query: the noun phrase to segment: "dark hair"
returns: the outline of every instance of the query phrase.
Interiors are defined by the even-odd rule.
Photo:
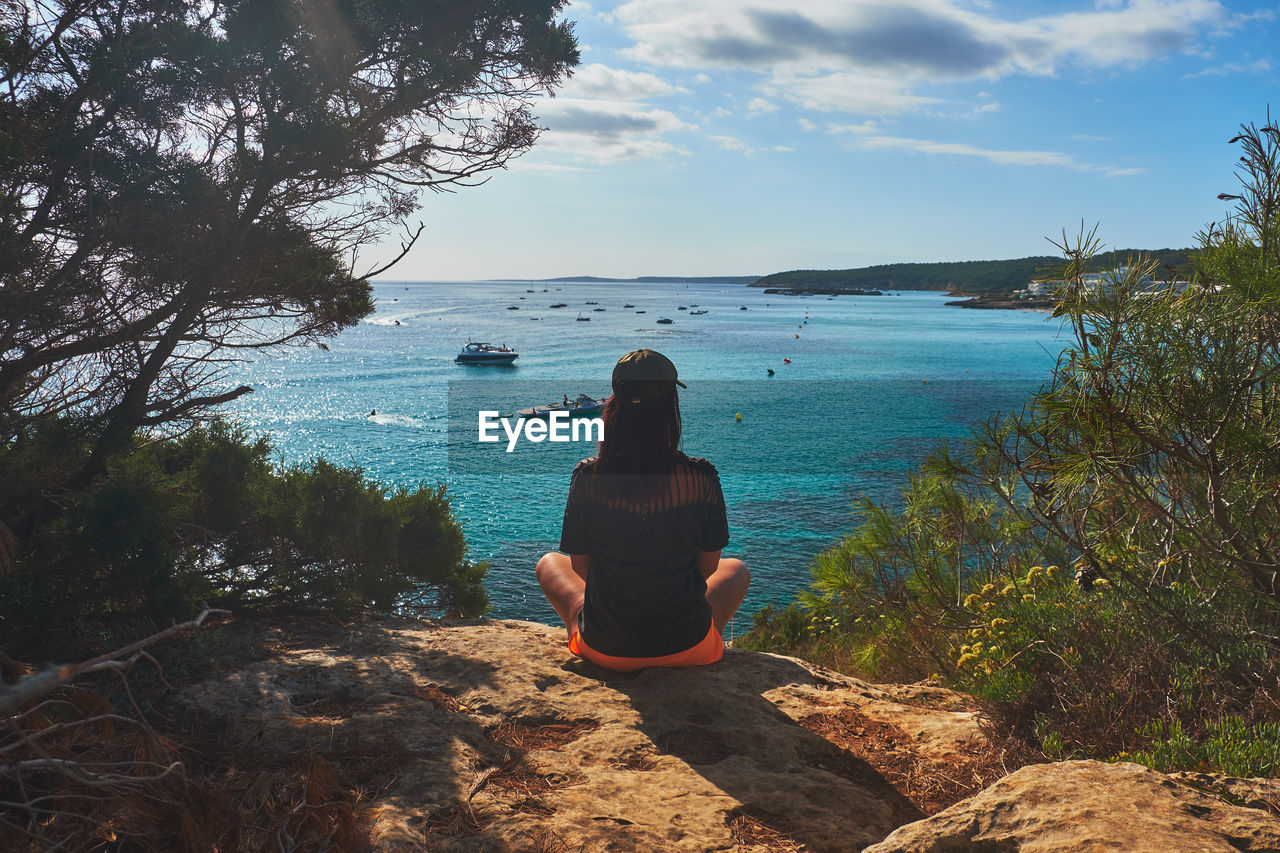
[[[680,444],[682,426],[677,393],[674,387],[667,393],[652,397],[623,386],[608,399],[603,412],[604,431],[595,468],[597,474],[625,475],[668,474],[673,470],[675,456]]]

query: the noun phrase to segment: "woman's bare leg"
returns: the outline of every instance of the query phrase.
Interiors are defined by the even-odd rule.
[[[724,629],[745,598],[750,582],[750,574],[745,564],[740,560],[732,558],[721,558],[716,569],[706,580],[707,586],[706,599],[711,606],[714,624],[718,632],[723,633]]]
[[[563,622],[570,637],[575,627],[573,623],[576,612],[582,607],[585,590],[585,580],[574,571],[569,555],[557,552],[551,552],[544,555],[539,561],[536,568],[536,575],[544,594]]]

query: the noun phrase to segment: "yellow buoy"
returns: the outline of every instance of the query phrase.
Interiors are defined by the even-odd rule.
[[[795,336],[795,339],[799,339],[799,335],[798,332]]]
[[[923,384],[927,384],[927,379],[923,379],[922,382]]]
[[[969,373],[969,369],[965,369],[965,373]]]
[[[736,420],[740,422],[742,419],[742,414],[737,412],[736,416]]]

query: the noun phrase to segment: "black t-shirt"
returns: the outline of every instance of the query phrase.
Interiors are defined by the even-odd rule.
[[[704,639],[711,625],[711,610],[705,599],[706,586],[697,566],[698,551],[720,551],[729,541],[724,499],[716,469],[708,461],[677,454],[672,474],[652,478],[633,475],[596,475],[594,458],[582,461],[575,469],[564,514],[560,551],[591,556],[581,620],[582,639],[597,652],[620,657],[651,657],[674,654],[691,648]]]

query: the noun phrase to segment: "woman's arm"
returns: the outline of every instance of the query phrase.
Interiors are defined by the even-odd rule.
[[[590,558],[589,554],[569,554],[573,572],[578,575],[585,584],[589,572]]]
[[[697,551],[697,565],[700,573],[705,581],[717,570],[720,560],[721,550],[714,551]],[[577,567],[575,562],[575,571]]]

